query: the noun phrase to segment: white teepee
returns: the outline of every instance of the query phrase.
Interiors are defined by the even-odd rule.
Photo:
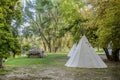
[[[70,58],[65,65],[65,66],[69,67],[73,67],[86,68],[107,68],[107,66],[99,56],[97,53],[96,55],[96,53],[87,39],[85,35],[83,36],[82,37],[77,46],[73,56],[71,57]]]
[[[73,56],[75,50],[77,45],[75,44],[74,44],[71,49],[67,56],[69,57]]]

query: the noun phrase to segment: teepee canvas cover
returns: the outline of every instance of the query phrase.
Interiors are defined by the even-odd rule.
[[[76,47],[76,51],[75,51],[73,56],[71,57],[70,58],[65,65],[65,66],[69,67],[73,67],[86,68],[106,68],[107,66],[99,56],[97,53],[96,55],[96,53],[90,44],[85,35],[83,36],[82,36],[81,40],[79,42],[78,46]]]
[[[69,57],[73,56],[74,53],[77,45],[75,44],[74,44],[71,49],[67,56]]]

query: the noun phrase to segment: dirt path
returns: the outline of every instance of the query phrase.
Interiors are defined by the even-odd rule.
[[[61,68],[42,68],[42,69],[38,66],[30,66],[28,67],[21,67],[23,68],[20,67],[14,70],[8,74],[4,76],[1,76],[0,80],[73,80],[74,78],[75,77],[68,75],[71,74],[69,70],[69,72]]]
[[[40,66],[31,66],[27,67],[19,67],[15,69],[6,75],[2,76],[0,76],[0,80],[120,80],[120,67],[118,66],[117,65],[115,69],[115,66],[112,66],[107,69],[81,69],[73,68],[75,69],[71,68],[66,68],[62,67],[64,68],[57,67],[51,68],[53,67],[45,67],[41,68]]]

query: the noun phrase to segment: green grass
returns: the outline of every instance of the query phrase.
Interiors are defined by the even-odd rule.
[[[60,67],[64,66],[65,62],[64,59],[66,58],[67,54],[62,54],[56,53],[58,54],[54,53],[55,54],[47,54],[49,55],[43,58],[29,58],[26,56],[20,56],[16,58],[10,58],[6,60],[8,61],[4,62],[3,66],[4,64],[4,68],[0,70],[0,75],[2,75],[6,74],[12,70],[18,67],[23,67],[21,66],[26,67],[24,66],[28,67],[26,66],[38,65],[42,67],[57,67],[55,66],[59,67],[60,65]]]
[[[17,67],[25,67],[34,65],[38,66],[37,65],[41,67],[65,67],[64,64],[66,63],[67,59],[67,54],[65,53],[49,53],[51,54],[47,54],[49,55],[43,58],[29,58],[26,56],[20,56],[16,58],[8,58],[6,62],[4,62],[4,66],[5,68],[0,70],[0,75],[8,73],[11,69],[12,70]]]
[[[2,69],[0,71],[0,75],[4,75],[8,73],[9,71],[10,70]]]
[[[42,72],[45,70],[48,70],[49,72],[49,69],[58,68],[54,70],[57,70],[59,73],[59,70],[63,69],[64,70],[63,73],[67,72],[65,76],[67,75],[71,76],[75,76],[75,80],[84,80],[86,76],[87,77],[86,80],[88,80],[88,77],[91,80],[99,80],[100,77],[100,80],[109,80],[110,77],[111,79],[111,76],[116,79],[112,79],[114,80],[120,80],[120,66],[119,62],[117,63],[110,62],[108,61],[106,62],[109,67],[105,69],[87,69],[72,68],[65,67],[64,64],[66,63],[67,59],[67,54],[62,54],[64,53],[59,54],[57,53],[53,53],[52,55],[52,53],[47,56],[48,57],[42,58],[28,58],[25,56],[23,56],[15,58],[9,58],[8,61],[5,62],[4,65],[5,68],[0,70],[0,77],[10,72],[18,70],[19,71],[18,69],[23,70],[23,71],[27,69],[30,71],[28,72],[24,72],[27,73],[32,73],[38,71],[38,70]],[[52,79],[50,78],[46,76],[46,77],[41,78],[43,79]],[[15,74],[19,74],[18,71],[17,73],[13,73]],[[25,69],[20,69],[20,68],[24,68]],[[58,74],[57,72],[54,74]],[[108,79],[106,79],[107,77]],[[37,68],[34,68],[35,67]]]
[[[49,54],[49,55],[43,58],[32,58],[22,57],[14,58],[10,58],[4,63],[5,67],[6,65],[9,66],[22,66],[35,65],[53,65],[58,64],[58,62],[62,63],[62,59],[60,59],[66,57],[66,54]]]
[[[67,53],[49,53],[48,56],[47,56],[43,58],[29,58],[26,56],[20,56],[16,58],[11,58],[7,59],[7,60],[4,64],[4,66],[9,66],[14,67],[25,66],[34,65],[49,66],[60,66],[64,64],[65,64],[65,60],[67,56]],[[99,54],[101,53],[100,51]]]
[[[0,69],[0,75],[4,75],[8,73],[9,72],[14,69],[14,67],[6,66],[3,67],[5,68]]]

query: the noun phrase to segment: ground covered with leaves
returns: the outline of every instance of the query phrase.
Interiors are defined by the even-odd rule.
[[[105,62],[108,66],[108,68],[104,69],[89,69],[71,68],[65,67],[64,65],[68,59],[66,55],[67,54],[51,54],[46,57],[41,59],[39,58],[34,58],[20,57],[13,59],[14,58],[7,59],[9,60],[5,62],[5,66],[3,70],[0,70],[0,80],[120,80],[120,62],[112,62],[108,61],[105,59],[105,55],[101,55]]]

